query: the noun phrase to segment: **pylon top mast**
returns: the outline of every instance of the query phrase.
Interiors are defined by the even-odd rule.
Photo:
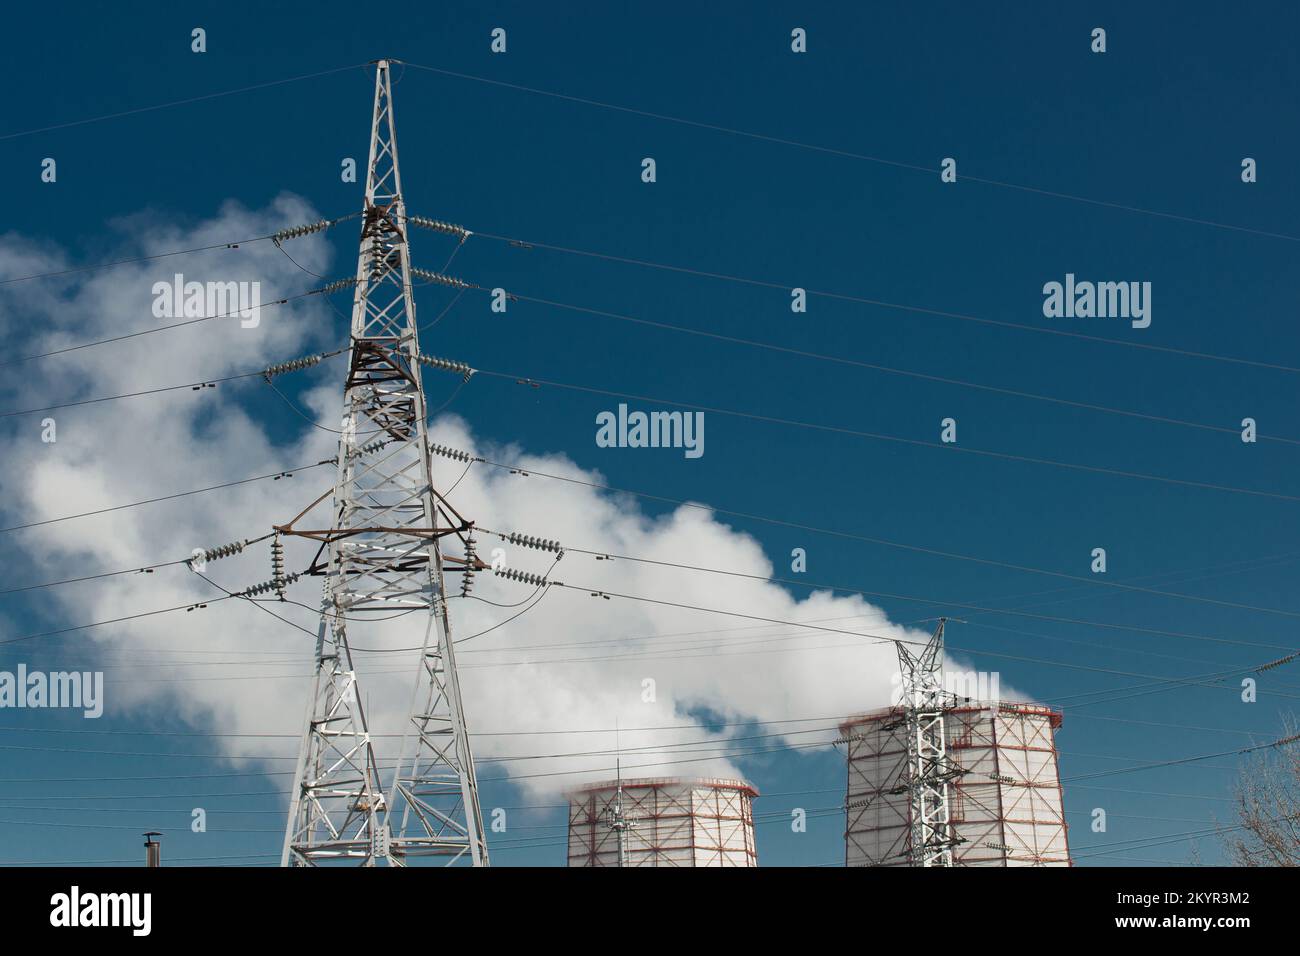
[[[934,633],[919,653],[914,653],[903,641],[896,642],[901,674],[908,755],[902,783],[909,796],[910,835],[906,853],[912,866],[952,866],[955,841],[950,818],[949,782],[962,773],[951,760],[947,752],[945,717],[953,702],[943,687],[943,640],[946,618],[940,618]]]

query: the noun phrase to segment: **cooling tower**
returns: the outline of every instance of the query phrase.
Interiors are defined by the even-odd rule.
[[[744,781],[711,779],[642,779],[621,781],[613,781],[591,785],[574,792],[570,797],[568,857],[569,866],[595,867],[620,866],[620,842],[623,838],[623,865],[674,867],[752,867],[757,865],[752,808],[757,791]],[[625,826],[614,824],[620,817]]]
[[[1063,715],[1043,706],[1003,702],[962,706],[946,712],[945,721],[948,754],[957,767],[967,771],[949,784],[950,820],[958,842],[952,854],[958,866],[1070,866],[1054,735]],[[906,866],[910,841],[910,807],[907,794],[894,792],[900,787],[907,758],[907,730],[899,709],[887,709],[848,719],[839,727],[848,752],[846,835],[846,866]]]

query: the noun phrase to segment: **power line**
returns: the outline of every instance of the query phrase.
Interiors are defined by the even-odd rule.
[[[403,61],[411,68],[456,78],[637,116],[820,153],[933,175],[940,173],[940,169],[748,131],[556,92],[436,67]],[[1142,208],[1111,201],[1099,200],[1036,187],[963,174],[961,180],[1133,213],[1289,241],[1300,241],[1300,237],[1274,232]]]
[[[956,555],[841,530],[824,528],[751,513],[726,509],[713,505],[615,486],[498,462],[479,456],[475,459],[491,467],[580,485],[600,490],[639,497],[693,509],[826,535],[951,557]],[[1285,645],[1260,644],[1233,641],[1167,630],[1059,617],[1006,608],[992,608],[965,602],[931,599],[911,595],[854,588],[837,588],[858,594],[961,609],[1026,617],[1049,621],[1156,634],[1162,636],[1181,637],[1227,643],[1241,643],[1245,646],[1261,646],[1284,650],[1291,649]],[[779,582],[783,579],[770,579]]]
[[[120,617],[31,634],[9,639],[0,640],[0,646],[13,644],[46,637],[68,633],[100,626],[110,625],[183,610],[188,612],[206,607],[211,604],[230,599],[225,597],[220,597],[204,602],[198,602],[150,611],[136,613]]]
[[[239,314],[241,310],[236,309],[227,312],[193,318],[185,321],[158,326],[108,338],[87,342],[25,356],[0,363],[0,368],[72,352],[193,325],[219,318],[231,317]],[[283,305],[296,300],[323,293],[325,289],[316,289],[262,304],[259,308],[266,308]]]
[[[360,63],[222,91],[126,110],[78,120],[4,134],[0,134],[0,140],[7,140],[29,135],[80,126],[117,118],[170,108],[252,91],[269,88],[338,73],[368,65]]]
[[[984,325],[1058,336],[1104,344],[1293,373],[1300,373],[1300,367],[1122,339],[1117,339],[1060,329],[986,318],[965,313],[911,305],[844,293],[808,288],[796,283],[781,283],[677,266],[624,256],[620,256],[475,231],[475,236],[514,245],[539,248],[557,252],[758,287],[788,291],[793,288],[804,288],[806,295],[900,311],[925,316],[958,320]]]
[[[0,418],[7,418],[73,407],[77,407],[131,398],[149,396],[188,389],[194,391],[201,391],[219,384],[256,377],[266,377],[269,369],[263,368],[218,378],[202,380],[126,393],[67,402],[36,408],[0,412]],[[314,357],[317,361],[341,354],[344,350],[340,349]]]
[[[275,480],[292,477],[296,473],[327,465],[335,465],[334,460],[325,460],[282,471],[255,476],[182,492],[175,493],[85,512],[67,515],[9,527],[0,528],[0,533],[21,530],[123,510],[251,483],[268,479]]]
[[[1091,779],[1129,772],[1175,766],[1179,766],[1227,756],[1237,756],[1290,745],[1300,741],[1300,734],[1275,740],[1271,742],[1239,749],[1143,764],[1140,766],[1107,771],[1101,771],[1061,778],[1062,783]]]
[[[743,419],[913,446],[931,448],[988,458],[1032,464],[1207,490],[1218,491],[1292,502],[1300,502],[1300,496],[1136,472],[1108,467],[1022,455],[879,433],[820,423],[807,422],[669,399],[523,376],[516,374],[476,368],[475,374],[536,386],[544,385],[582,393],[599,395],[637,401],[664,404],[687,409]]]
[[[839,633],[866,639],[871,643],[910,644],[918,645],[924,642],[826,627],[808,623],[786,621],[749,614],[637,595],[628,594],[559,582],[551,582],[552,586],[558,586],[570,591],[587,590],[592,597],[616,598],[676,608],[710,613],[787,626]],[[1150,678],[1154,683],[1191,686],[1207,685],[1206,678],[1214,678],[1220,681],[1229,676],[1256,671],[1276,664],[1272,662],[1226,670],[1219,673],[1182,678],[1171,678],[1036,658],[992,652],[986,650],[949,645],[954,649],[969,653],[1011,660],[1129,677]]]
[[[872,363],[846,357],[827,354],[652,320],[511,292],[519,300],[650,327],[769,351],[965,388],[1154,422],[1228,434],[1239,435],[1241,429],[1151,414],[947,377]],[[1257,432],[1257,439],[1300,446],[1300,439],[1263,435]]]
[[[0,590],[0,595],[4,595],[42,589],[52,587],[128,574],[150,573],[155,570],[188,563],[189,558],[177,560],[90,575],[16,587]]]
[[[1082,576],[996,561],[965,555],[926,549],[928,553],[934,553],[944,557],[971,561],[1024,572],[1041,574],[1126,591],[1188,600],[1233,608],[1300,618],[1300,612],[1237,603],[1111,581],[1090,579]],[[841,591],[852,591],[852,589],[785,578],[779,578],[669,561],[566,546],[564,551],[592,556],[684,570],[727,575],[803,587]],[[486,533],[493,533],[487,529],[479,528]]]

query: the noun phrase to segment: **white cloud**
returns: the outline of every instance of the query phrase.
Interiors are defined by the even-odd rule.
[[[591,598],[595,589],[894,638],[923,639],[860,598],[817,593],[800,597],[766,582],[569,553],[552,574],[573,587],[557,589],[516,621],[459,647],[463,691],[483,780],[508,773],[540,797],[611,772],[613,756],[518,758],[612,750],[617,722],[626,775],[739,775],[743,760],[701,759],[734,737],[788,730],[787,744],[828,743],[836,719],[886,702],[896,663],[892,644],[620,599]],[[336,437],[295,418],[295,436],[271,438],[261,409],[284,421],[279,399],[257,377],[243,382],[56,411],[58,443],[40,442],[40,414],[9,419],[4,434],[6,523],[39,521],[248,477],[333,457]],[[110,664],[108,713],[143,712],[164,727],[186,724],[236,734],[299,733],[314,639],[243,602],[228,603],[81,631],[62,639],[62,663],[86,667],[95,659]],[[29,363],[3,385],[5,408],[27,407],[231,375],[345,343],[346,325],[318,296],[264,311],[258,329],[225,318]],[[780,575],[755,539],[696,507],[648,517],[634,500],[574,484],[475,465],[455,489],[455,506],[483,527],[553,538],[571,547],[728,569],[759,576]],[[192,549],[263,534],[331,487],[334,470],[322,466],[279,481],[264,481],[16,533],[26,561],[14,584],[186,558]],[[151,327],[151,283],[180,271],[193,280],[261,280],[264,301],[322,284],[299,271],[267,242],[84,274],[79,278],[15,283],[0,288],[0,320],[25,354]],[[44,591],[67,622],[81,623],[210,599],[217,594],[182,566]],[[185,229],[146,214],[116,224],[123,257],[259,235],[319,217],[303,200],[284,195],[261,211],[228,204],[213,218]],[[410,694],[411,653],[357,654],[375,732],[397,732]],[[600,484],[602,477],[560,454],[482,444],[463,420],[448,413],[433,426],[434,441],[523,467]],[[67,266],[68,256],[9,235],[0,239],[0,278]],[[315,384],[303,401],[310,415],[329,426],[338,421],[342,357],[306,373]],[[269,578],[266,544],[208,567],[214,579],[235,590]],[[413,616],[352,630],[358,648],[412,647],[422,640],[422,621]],[[480,601],[453,601],[453,627],[462,639],[517,612]],[[302,266],[333,279],[350,267],[330,264],[329,245],[315,238],[295,241],[291,250]],[[230,737],[220,741],[235,758],[293,755],[296,741]],[[733,722],[825,717],[826,721],[709,733],[687,714],[704,710]],[[528,596],[524,586],[480,575],[476,596],[507,605]],[[506,545],[511,565],[542,573],[551,556]],[[291,598],[314,607],[321,582],[311,578],[291,588]],[[314,614],[292,604],[270,608],[314,632]],[[462,464],[436,458],[436,482],[445,488],[462,472]],[[303,568],[312,554],[302,542],[290,543],[288,565]],[[768,746],[771,740],[735,740],[736,751]],[[33,659],[47,652],[35,643],[13,647]],[[504,544],[480,533],[480,555]],[[646,679],[655,681],[656,703],[642,702]]]

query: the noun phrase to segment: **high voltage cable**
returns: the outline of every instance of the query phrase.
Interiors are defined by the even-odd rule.
[[[689,660],[710,657],[751,656],[755,654],[845,649],[860,646],[860,642],[777,648],[754,651],[736,651],[731,648],[762,644],[776,644],[803,640],[810,635],[787,634],[730,641],[709,641],[700,646],[688,641],[662,645],[656,640],[653,647],[628,649],[612,653],[563,658],[550,657],[497,661],[466,665],[470,668],[495,668],[525,666],[549,666],[558,664],[642,660]],[[296,658],[249,660],[242,659],[227,660],[135,659],[116,656],[114,664],[100,665],[102,670],[147,669],[164,670],[220,666],[239,667],[296,666],[302,663]],[[1123,648],[1125,652],[1142,654],[1185,663],[1223,665],[1218,662],[1178,655],[1149,652],[1134,648]],[[214,677],[209,680],[248,679],[293,679],[310,675],[297,673],[283,674],[263,674],[253,677]],[[1031,634],[1042,639],[1089,647],[1113,650],[1109,645]],[[492,648],[483,652],[497,654],[513,650],[528,651],[529,647]],[[311,636],[315,634],[275,614],[279,620]],[[369,673],[404,673],[398,669],[377,669]],[[1285,689],[1300,689],[1291,684],[1276,682],[1273,686]],[[206,678],[175,678],[174,680],[201,680]],[[971,650],[957,646],[958,650]]]
[[[202,316],[171,324],[153,327],[104,339],[83,343],[25,356],[0,363],[0,367],[5,367],[134,338],[197,324],[219,318],[238,316],[242,310],[236,309],[228,312]],[[323,293],[325,289],[315,289],[262,304],[258,308],[267,308],[286,304],[292,301]]]
[[[1117,647],[1100,643],[1080,641],[980,623],[963,619],[964,624],[1036,639],[1082,645],[1122,653],[1133,653],[1192,663],[1212,665],[1221,665],[1223,662],[1157,652],[1131,647]],[[1296,685],[1286,684],[1277,684],[1281,687],[1300,690]]]
[[[177,560],[90,575],[16,587],[0,590],[0,595],[24,592],[75,583],[129,574],[147,573],[157,569],[188,563],[189,558]]]
[[[990,564],[1007,569],[1045,575],[1132,592],[1183,599],[1244,610],[1251,610],[1300,618],[1300,612],[1237,603],[1111,581],[1095,580],[1078,575],[1035,568],[952,553],[938,553],[944,557]],[[565,550],[569,552],[684,570],[726,575],[818,589],[849,591],[854,589],[807,582],[800,580],[774,577],[621,554],[614,552],[589,550],[566,545]],[[485,533],[495,533],[483,528],[479,528]]]
[[[1186,487],[1232,493],[1292,502],[1300,502],[1300,496],[1129,471],[1115,468],[1022,455],[879,433],[820,423],[807,422],[662,398],[523,376],[516,374],[476,368],[474,373],[518,383],[539,386],[543,385],[577,392],[644,402],[664,404],[686,409],[737,418],[875,440],[936,449],[988,458],[1040,465]]]
[[[1236,428],[1155,415],[1091,403],[1045,395],[886,366],[868,362],[687,327],[516,293],[511,294],[519,300],[628,322],[666,330],[808,358],[989,392],[1155,422],[1235,435],[1240,433]],[[1300,439],[1256,434],[1262,440],[1300,446]],[[481,286],[468,283],[467,288],[488,292]]]
[[[1072,663],[1063,661],[993,652],[979,648],[951,645],[952,649],[975,655],[1122,677],[1143,678],[1147,683],[1125,687],[1089,691],[1075,696],[1117,695],[1071,705],[1075,709],[1183,687],[1217,687],[1228,678],[1261,671],[1265,665],[1249,665],[1183,677],[1167,677]],[[746,656],[746,652],[661,655],[607,655],[572,659],[472,664],[469,669],[520,666],[545,666],[568,663],[586,663],[614,660],[690,660],[703,657]],[[138,677],[123,681],[108,681],[107,684],[164,684],[235,681],[306,680],[312,676],[309,672],[274,674],[260,672],[255,674],[236,674],[215,676],[150,678]],[[161,662],[145,666],[162,669],[202,666],[233,666],[236,662]],[[861,646],[861,642],[802,648],[808,651],[852,648]],[[386,668],[366,671],[372,674],[407,674],[406,669]],[[859,635],[879,644],[896,643],[896,639],[872,635]],[[261,665],[298,666],[300,661],[261,662]],[[1300,695],[1274,692],[1275,697],[1300,700]],[[1046,701],[1058,703],[1071,697],[1047,697]],[[760,651],[747,653],[780,653],[780,651]],[[1123,693],[1136,688],[1141,692],[1130,694]],[[108,665],[101,670],[115,669]],[[731,613],[715,609],[720,614]]]
[[[183,610],[188,611],[196,610],[229,598],[220,597],[209,600],[180,605],[172,607],[136,613],[116,618],[25,635],[20,637],[0,640],[0,645],[9,645],[35,639],[78,631],[100,626],[105,626]]]
[[[134,263],[153,261],[160,259],[219,249],[232,249],[238,246],[271,239],[272,233],[228,242],[224,242],[148,255],[133,257],[59,270],[0,279],[0,286],[23,281],[57,277]]]
[[[262,371],[253,371],[224,377],[155,388],[133,392],[82,400],[65,402],[42,407],[0,412],[0,418],[6,418],[95,404],[137,397],[141,397],[188,389],[199,390],[219,384],[261,375]]]
[[[13,526],[0,528],[0,533],[21,530],[123,510],[246,484],[269,479],[274,480],[291,477],[296,473],[327,465],[335,465],[334,459],[317,462],[281,471],[222,483],[192,490],[165,495],[120,505]]]
[[[1184,678],[1175,678],[1155,677],[1155,675],[1146,675],[1112,669],[1087,667],[1083,665],[1074,665],[1064,662],[1018,656],[985,651],[979,649],[955,647],[956,649],[965,651],[969,653],[982,654],[990,656],[1035,663],[1051,666],[1060,666],[1075,669],[1080,669],[1111,674],[1122,676],[1128,676],[1154,679],[1154,684],[1163,686],[1167,685],[1180,686],[1210,686],[1215,682],[1221,681],[1225,676],[1254,672],[1258,667],[1254,666],[1213,673],[1209,675],[1203,675]],[[652,603],[667,604],[671,604],[671,606],[680,607],[732,616],[742,617],[748,619],[755,619],[762,620],[768,623],[794,627],[804,627],[819,630],[845,634],[857,637],[865,637],[875,642],[896,642],[900,639],[886,637],[878,635],[872,635],[841,629],[834,629],[819,627],[815,625],[797,622],[790,622],[778,621],[774,619],[756,618],[751,615],[745,615],[713,608],[707,608],[691,605],[681,605],[641,596],[627,595],[615,595],[614,592],[592,592],[590,593],[615,596],[630,600],[643,601]],[[272,615],[283,622],[310,634],[305,628],[302,628],[292,622],[273,614]],[[1094,696],[1100,694],[1112,693],[1115,691],[1092,691],[1082,695],[1074,695],[1077,696]],[[515,616],[499,623],[488,629],[488,631],[492,630],[505,624],[514,619]],[[303,675],[268,675],[272,677],[279,676],[289,680],[295,677],[300,677]],[[1225,639],[1201,638],[1198,636],[1191,636],[1199,639],[1214,640],[1223,640],[1229,643],[1248,643],[1246,642],[1232,642]],[[583,658],[577,660],[585,661],[602,659],[598,657],[592,658]],[[1273,666],[1277,662],[1272,662],[1266,665],[1258,665],[1259,669],[1268,666]],[[26,640],[33,636],[47,636],[44,634],[39,635],[30,635],[26,638],[21,638],[16,640]],[[228,597],[239,596],[227,591],[225,592]],[[1108,626],[1125,628],[1121,625],[1095,625],[1098,626]],[[229,678],[211,678],[214,679],[244,679],[237,677],[231,677]],[[1208,682],[1204,679],[1206,677],[1214,678],[1215,680]],[[1143,630],[1150,630],[1139,628],[1126,628],[1124,629]],[[1120,688],[1121,692],[1133,688]],[[1178,636],[1178,632],[1166,632]],[[1096,624],[1096,622],[1077,622],[1082,623]],[[85,625],[82,627],[97,626],[96,625]],[[479,665],[482,666],[498,666],[496,665]],[[1139,687],[1152,685],[1136,685]],[[532,608],[525,608],[525,611]],[[1071,642],[1074,643],[1084,643],[1082,642]],[[152,613],[161,613],[159,612],[149,612]],[[112,622],[102,622],[105,623],[114,623]],[[1274,646],[1272,645],[1262,645],[1265,646]],[[1102,701],[1094,701],[1094,703]]]
[[[1271,742],[1234,750],[1149,763],[1137,767],[1125,768],[1119,770],[1101,771],[1061,778],[1062,784],[1080,780],[1090,779],[1139,770],[1144,770],[1183,765],[1226,756],[1237,756],[1291,745],[1300,741],[1300,735],[1280,738]]]
[[[1043,615],[1013,609],[991,608],[960,602],[944,601],[889,593],[842,587],[836,587],[831,589],[878,597],[883,597],[913,601],[934,605],[943,605],[987,612],[1084,625],[1095,627],[1130,630],[1169,636],[1223,643],[1271,647],[1281,650],[1290,650],[1285,645],[1267,645],[1254,642],[1242,642],[1224,638],[1218,638],[1152,629]],[[172,499],[257,481],[282,477],[300,471],[333,463],[331,459],[285,471],[257,476],[185,492],[177,493],[90,512],[59,517],[29,524],[0,529],[0,533],[17,530],[119,510]],[[685,565],[678,565],[691,570],[733,575],[769,581],[773,583],[787,583],[808,586],[806,582],[783,579],[765,578],[760,576]],[[660,496],[648,495],[649,497],[708,510],[718,513],[761,520],[773,520],[698,504],[664,498]],[[528,474],[568,481],[617,492],[639,495],[644,493],[631,491],[560,476],[551,475],[531,470]],[[853,537],[861,537],[874,543],[883,543],[910,549],[915,547],[862,536],[852,535],[846,532],[837,532],[826,529],[818,529],[807,526],[797,526],[809,530]],[[500,468],[515,469],[503,464],[485,460],[484,463]],[[1166,592],[1169,596],[1194,597],[1189,595],[1178,595],[1174,592]],[[1039,572],[1068,577],[1062,573],[1054,572]],[[1012,566],[1019,570],[1035,570],[1019,566]],[[815,585],[824,589],[830,587],[826,585]],[[1245,607],[1261,611],[1265,609]],[[965,557],[945,554],[950,557]],[[1123,586],[1127,589],[1133,586]],[[629,560],[635,559],[625,556]]]
[[[718,125],[531,87],[499,80],[406,61],[397,61],[414,69],[575,103],[779,145],[789,146],[835,156],[936,175],[942,171],[936,167],[930,167]],[[1137,207],[1105,200],[1099,200],[1036,187],[963,174],[961,180],[1138,214],[1288,241],[1300,241],[1300,237],[1274,232]]]
[[[814,526],[752,513],[726,509],[713,505],[545,472],[532,468],[498,462],[476,455],[476,460],[491,467],[579,485],[603,491],[625,494],[682,507],[701,510],[729,517],[755,521],[825,535],[959,559],[958,555],[847,531]],[[927,604],[1052,621],[1159,634],[1165,636],[1191,636],[1200,640],[1199,636],[1157,629],[1113,624],[1043,615],[1012,609],[987,607],[961,602],[929,599],[895,593],[854,589],[855,593]],[[1284,645],[1259,645],[1287,649]]]
[[[38,733],[113,736],[141,736],[258,739],[276,739],[299,740],[300,734],[243,733],[203,731],[113,730],[73,730],[65,728],[0,726],[0,732]],[[623,727],[569,728],[561,730],[545,730],[529,729],[498,731],[473,731],[472,736],[489,737],[543,736],[581,734],[636,734],[652,732],[688,730],[710,732],[709,728],[699,724],[676,724],[642,727]],[[836,716],[818,716],[765,720],[723,722],[712,726],[728,727],[768,726],[795,723],[818,723],[841,720]],[[402,733],[371,733],[372,737],[402,738]]]
[[[587,590],[594,596],[598,595],[689,610],[698,611],[786,625],[835,632],[868,639],[871,643],[885,643],[923,645],[925,641],[910,641],[903,639],[823,627],[816,625],[776,620],[755,615],[653,598],[573,585],[556,584],[568,590]],[[1205,683],[1202,676],[1183,678],[1169,678],[1123,671],[1111,668],[1103,668],[994,652],[949,644],[950,648],[968,653],[998,658],[1131,677],[1151,678],[1160,683],[1196,685]],[[1223,671],[1224,677],[1244,673],[1251,673],[1271,665],[1275,662],[1265,662],[1260,664]]]
[[[1253,672],[1277,665],[1276,661],[1212,672],[1208,674],[1172,678],[1119,670],[1112,668],[1101,668],[1058,661],[992,652],[981,649],[950,645],[955,649],[969,653],[1049,666],[1055,666],[1120,676],[1147,679],[1160,686],[1212,686],[1231,676]],[[617,597],[622,599],[718,614],[792,627],[800,627],[866,639],[869,643],[918,644],[922,642],[835,628],[829,628],[809,623],[783,621],[714,608],[671,602],[644,596],[621,594],[617,592],[597,590],[582,586],[550,582],[551,586],[558,586],[570,590],[586,590],[593,596]],[[490,630],[514,619],[510,618],[493,626]],[[1087,696],[1108,692],[1092,691]],[[485,664],[480,666],[487,667],[500,665]],[[282,675],[287,678],[301,675]],[[596,660],[601,658],[586,658],[585,660]],[[1126,691],[1134,688],[1119,688]],[[236,677],[222,679],[242,679]],[[416,648],[404,648],[408,651]]]
[[[763,631],[769,630],[773,625],[747,625],[739,627],[720,629],[719,628],[640,635],[628,635],[615,638],[608,638],[595,640],[540,643],[532,643],[524,645],[508,645],[482,650],[471,649],[465,652],[469,654],[482,653],[499,653],[511,650],[534,651],[561,648],[582,648],[604,646],[618,646],[628,642],[648,641],[652,640],[658,643],[671,638],[677,638],[734,634],[742,632]],[[1209,570],[1265,560],[1273,560],[1278,557],[1290,558],[1290,555],[1257,558],[1195,569],[1177,569],[1146,576],[1148,578],[1160,577],[1176,574],[1194,573],[1203,570]],[[823,623],[829,621],[855,620],[866,617],[883,617],[883,614],[853,614],[811,619],[813,623]],[[1045,636],[975,622],[973,626],[982,627],[1040,638]],[[930,620],[927,618],[922,620],[894,622],[901,626],[908,626]],[[1031,596],[1039,594],[1048,594],[1067,589],[1055,589],[1050,591],[1032,592]],[[42,587],[71,582],[49,582],[42,585],[34,585],[29,587]],[[1058,638],[1051,638],[1068,643],[1087,643]],[[976,613],[1001,613],[1003,609],[996,609]],[[204,651],[190,649],[187,653],[205,653]],[[222,654],[226,651],[212,651],[207,653]],[[1095,623],[1080,621],[1081,625]],[[307,608],[315,614],[317,609]],[[1191,660],[1190,658],[1178,657],[1182,660]],[[933,601],[937,605],[945,602]],[[1074,623],[1073,619],[1063,619]],[[1208,661],[1198,661],[1202,663],[1212,663]],[[269,654],[280,652],[261,652]],[[1042,602],[1048,604],[1058,602]],[[967,619],[966,623],[973,623]],[[69,579],[73,581],[81,579]],[[770,637],[771,635],[759,635]],[[1146,578],[1136,578],[1142,580]]]
[[[194,247],[91,264],[69,268],[0,279],[0,286],[28,280],[58,277],[135,263],[155,261],[161,259],[220,249],[234,250],[241,246],[276,238],[280,231],[269,234]],[[354,213],[326,220],[331,226],[358,217],[361,213]]]
[[[267,376],[271,369],[264,368],[218,378],[208,379],[168,386],[164,386],[133,392],[67,402],[36,408],[0,412],[0,418],[7,418],[66,408],[83,406],[131,398],[148,396],[187,389],[198,391],[220,384],[250,378]],[[341,354],[345,348],[311,357],[318,361]]]
[[[803,730],[764,734],[735,736],[721,739],[667,742],[612,749],[536,754],[518,754],[477,758],[476,763],[510,763],[523,761],[615,756],[620,753],[654,753],[662,751],[693,753],[702,748],[723,756],[741,741],[764,740],[816,733],[825,734],[837,731],[837,723],[827,726]],[[232,754],[212,753],[181,753],[165,751],[128,751],[22,745],[0,745],[0,750],[42,752],[104,756],[193,759],[235,759]],[[297,755],[260,754],[250,759],[263,760],[297,760]]]
[[[161,103],[43,127],[19,131],[0,135],[0,141],[7,140],[38,133],[64,129],[142,113],[160,110],[257,90],[269,88],[338,73],[367,66],[364,62],[252,85]]]
[[[921,315],[959,320],[985,325],[1058,336],[1106,344],[1299,374],[1300,367],[1271,363],[1263,361],[1127,340],[1123,340],[1060,329],[986,318],[965,313],[917,306],[842,293],[807,288],[795,283],[788,284],[731,275],[654,262],[646,260],[607,254],[475,231],[476,236],[509,244],[529,246],[567,254],[582,256],[707,278],[784,291],[797,287],[803,288],[808,296],[896,310]]]
[[[1240,435],[1240,429],[1162,416],[958,379],[910,370],[896,368],[845,357],[832,355],[698,329],[525,295],[520,293],[511,293],[519,300],[656,328],[805,358],[872,370],[917,379],[999,394],[1149,421],[1235,435]],[[1256,434],[1257,439],[1300,446],[1300,439]]]

